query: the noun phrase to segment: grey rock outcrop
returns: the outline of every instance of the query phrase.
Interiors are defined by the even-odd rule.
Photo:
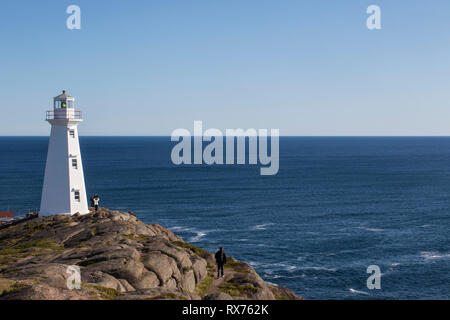
[[[12,225],[0,230],[0,299],[207,299],[223,300],[230,299],[269,299],[282,298],[299,299],[290,289],[280,289],[266,284],[249,265],[230,259],[227,279],[219,285],[214,286],[213,254],[186,243],[175,234],[159,225],[146,225],[132,214],[100,208],[99,212],[81,216],[54,216],[37,218]],[[67,272],[69,266],[78,266],[81,272],[81,289],[69,289],[66,282],[72,274]]]

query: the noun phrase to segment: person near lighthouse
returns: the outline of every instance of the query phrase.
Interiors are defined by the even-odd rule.
[[[98,195],[99,194],[96,194],[93,199],[94,207],[95,207],[95,211],[98,211],[98,208],[100,199]]]
[[[220,247],[218,251],[215,254],[215,258],[218,268],[218,275],[217,277],[219,278],[224,276],[224,265],[226,264],[227,258],[225,253],[223,249],[223,247]]]

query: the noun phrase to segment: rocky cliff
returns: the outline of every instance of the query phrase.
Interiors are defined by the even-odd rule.
[[[159,225],[146,225],[132,214],[109,210],[101,208],[98,212],[82,216],[65,216],[61,215],[24,220],[19,223],[2,225],[0,231],[0,299],[204,299],[215,300],[238,299],[301,299],[289,289],[266,284],[248,264],[231,258],[226,265],[224,278],[214,279],[214,259],[213,254],[184,242],[180,237]],[[67,266],[79,266],[81,273],[81,288],[70,290],[67,286],[67,279],[71,276]]]

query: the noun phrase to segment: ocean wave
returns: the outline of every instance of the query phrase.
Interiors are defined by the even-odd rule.
[[[296,266],[287,264],[285,263],[276,263],[272,264],[268,264],[268,267],[274,268],[273,267],[285,269],[283,270],[287,271],[292,271],[296,269]]]
[[[320,271],[335,272],[338,270],[334,268],[319,267],[315,266],[306,266],[304,267],[298,267],[299,270],[309,270]]]
[[[434,260],[441,259],[450,258],[450,253],[442,253],[435,251],[423,251],[419,254],[426,260]]]
[[[192,231],[192,228],[188,227],[179,226],[176,226],[168,228],[173,231]]]
[[[357,228],[357,229],[373,232],[381,232],[385,231],[384,229],[376,228],[359,227],[358,227]]]
[[[248,263],[253,267],[259,268],[263,269],[263,272],[270,274],[272,274],[274,270],[278,271],[281,270],[292,272],[297,269],[297,266],[289,264],[283,262],[271,263],[262,263],[251,261]]]
[[[267,227],[275,224],[273,223],[265,223],[267,224],[262,224],[251,227],[251,230],[266,230]]]
[[[248,264],[253,267],[257,267],[262,265],[263,264],[259,262],[249,261]]]
[[[295,266],[287,266],[286,269],[287,271],[291,272],[297,269],[297,267]]]
[[[283,246],[269,245],[264,243],[260,243],[255,246],[262,247],[272,248],[283,249],[288,249],[288,247],[287,246]]]
[[[269,274],[271,275],[265,275],[265,278],[272,279],[277,279],[282,277],[280,275],[274,274],[275,275]]]
[[[304,273],[299,276],[299,277],[303,279],[318,279],[318,277],[314,275],[309,275]],[[299,278],[297,277],[291,277],[294,278]]]
[[[349,291],[354,294],[358,294],[369,295],[369,293],[362,291],[357,290],[350,288]]]
[[[196,236],[192,237],[189,241],[190,242],[196,242],[201,241],[199,240],[208,234],[204,232],[196,232]]]

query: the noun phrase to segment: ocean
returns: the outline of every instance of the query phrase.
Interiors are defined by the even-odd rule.
[[[173,144],[168,137],[80,137],[88,195],[97,192],[101,199],[100,205],[108,208],[133,212],[146,223],[157,223],[169,228],[187,241],[212,252],[222,245],[228,255],[251,264],[266,282],[288,287],[308,299],[450,299],[450,137],[280,137],[280,169],[276,176],[260,176],[260,165],[174,166],[169,159]],[[49,137],[0,137],[0,211],[10,210],[22,215],[39,207]],[[369,265],[378,265],[381,271],[381,289],[369,290],[366,284]]]

